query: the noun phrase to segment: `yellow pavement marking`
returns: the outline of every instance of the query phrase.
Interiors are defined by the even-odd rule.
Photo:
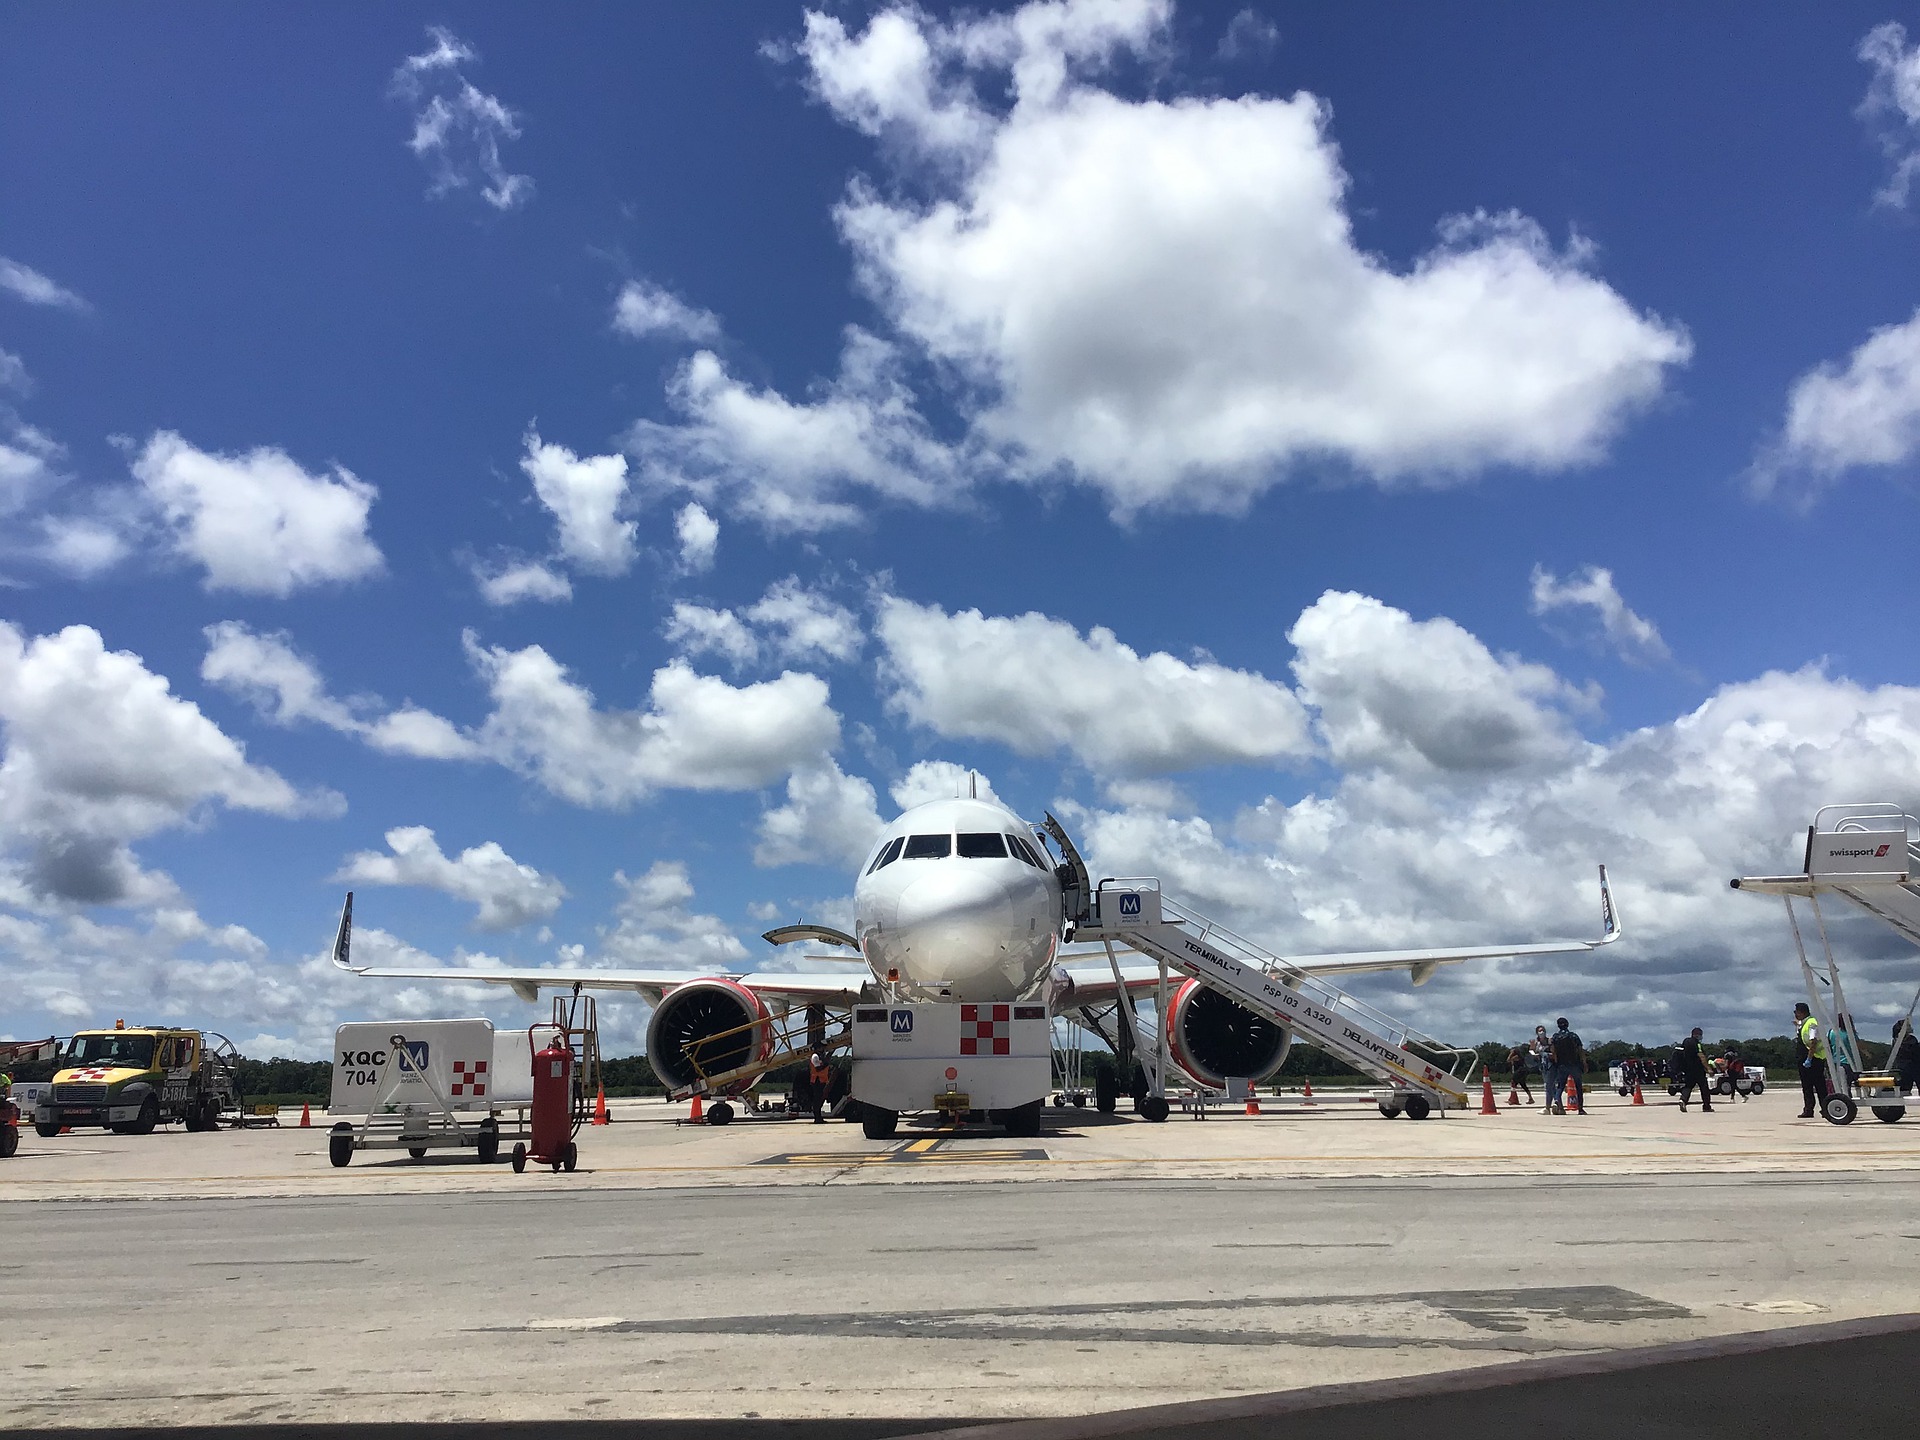
[[[941,1143],[940,1138],[934,1137],[914,1141],[905,1148],[908,1153],[928,1153]]]

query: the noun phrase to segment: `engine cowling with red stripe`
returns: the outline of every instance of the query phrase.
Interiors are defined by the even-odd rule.
[[[653,1014],[647,1034],[647,1054],[653,1069],[663,1084],[676,1091],[694,1087],[702,1077],[731,1071],[769,1057],[775,1040],[769,1012],[758,994],[723,976],[684,983],[665,996]],[[708,1091],[712,1094],[739,1094],[751,1087],[756,1076]]]
[[[1229,1076],[1261,1081],[1279,1070],[1288,1055],[1293,1032],[1247,1009],[1190,977],[1177,988],[1170,1002],[1169,1052],[1173,1061],[1196,1080],[1211,1087],[1222,1087]]]

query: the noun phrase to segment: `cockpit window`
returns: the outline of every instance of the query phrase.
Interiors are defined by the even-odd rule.
[[[903,846],[905,842],[904,837],[895,837],[876,857],[869,870],[869,874],[892,863],[899,858]]]
[[[961,858],[1005,858],[1007,853],[1003,836],[998,833],[986,832],[982,833],[961,833],[958,837],[958,853]]]
[[[948,834],[916,835],[907,839],[901,859],[944,858],[951,853],[952,837]]]
[[[1014,835],[1006,836],[1008,846],[1015,856],[1036,868],[1045,869],[1046,867],[1035,853],[1030,844],[1024,838]]]

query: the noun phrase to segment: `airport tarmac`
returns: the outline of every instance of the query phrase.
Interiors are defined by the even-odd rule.
[[[1062,1415],[1412,1375],[1911,1311],[1920,1288],[1920,1124],[1798,1122],[1796,1094],[1772,1093],[1704,1115],[1598,1096],[1587,1119],[1513,1112],[1408,1122],[1345,1106],[1147,1123],[1067,1111],[1037,1141],[907,1131],[891,1143],[866,1142],[856,1127],[791,1121],[681,1127],[661,1102],[617,1103],[615,1125],[581,1132],[582,1168],[571,1175],[378,1152],[337,1171],[324,1158],[325,1129],[25,1139],[0,1175],[9,1332],[0,1367],[5,1426],[687,1416],[870,1417],[937,1424],[1004,1416]]]

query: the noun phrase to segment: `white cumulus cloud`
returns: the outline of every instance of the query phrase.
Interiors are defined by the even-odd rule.
[[[1566,683],[1548,667],[1493,654],[1477,637],[1444,616],[1422,621],[1366,595],[1328,591],[1303,612],[1286,636],[1297,650],[1292,666],[1301,699],[1317,711],[1315,725],[1336,764],[1349,769],[1477,776],[1522,767],[1564,762],[1580,744],[1566,712],[1592,704],[1592,697]]]
[[[677,511],[675,529],[679,547],[681,568],[689,574],[701,574],[711,569],[715,561],[720,531],[719,523],[698,502],[690,502]]]
[[[683,968],[696,971],[739,970],[748,957],[746,948],[719,918],[691,909],[695,891],[683,862],[659,861],[637,878],[617,871],[614,877],[622,892],[612,925],[601,932],[598,957],[605,963],[633,968]]]
[[[515,861],[497,842],[487,841],[450,858],[442,852],[432,829],[422,826],[403,826],[386,831],[387,852],[363,851],[347,856],[333,879],[347,884],[423,886],[477,906],[476,926],[484,931],[505,931],[553,916],[568,892],[557,878]]]
[[[1894,21],[1876,26],[1860,43],[1858,57],[1872,68],[1873,76],[1859,111],[1891,165],[1888,181],[1875,196],[1877,204],[1903,209],[1908,203],[1915,175],[1920,173],[1920,43],[1908,44],[1905,27]]]
[[[91,308],[85,299],[32,267],[0,255],[0,289],[29,304],[66,309],[83,312]]]
[[[475,567],[474,572],[482,597],[488,604],[503,607],[527,601],[554,603],[570,600],[573,592],[569,579],[544,563],[536,561],[510,561],[497,568]]]
[[[201,451],[172,431],[158,431],[133,462],[132,471],[166,524],[175,553],[204,568],[203,588],[283,597],[312,585],[356,580],[380,572],[385,562],[367,532],[368,513],[378,491],[338,466],[331,476],[307,473],[281,449],[264,447],[233,456]]]
[[[720,610],[678,601],[663,632],[685,654],[718,653],[737,669],[757,661],[763,653],[796,663],[827,661],[847,663],[857,658],[865,637],[853,612],[817,589],[805,586],[794,575],[773,584],[758,602],[742,611]]]
[[[996,801],[1000,800],[987,776],[950,761],[934,759],[916,762],[888,790],[897,807],[903,811],[931,801],[969,796]]]
[[[863,778],[846,775],[830,757],[811,767],[796,771],[788,778],[785,803],[762,814],[754,857],[756,865],[816,864],[850,868],[861,863],[881,826],[874,786]]]
[[[760,651],[759,642],[751,628],[731,610],[719,610],[686,602],[676,602],[663,632],[667,640],[688,655],[719,654],[737,669],[757,661]]]
[[[1577,241],[1557,250],[1525,216],[1475,214],[1445,218],[1436,247],[1399,267],[1355,244],[1327,106],[1314,95],[1124,99],[1086,78],[1121,55],[1149,55],[1166,40],[1170,5],[1070,0],[947,22],[905,5],[886,8],[855,38],[834,18],[810,14],[801,51],[817,94],[849,125],[941,160],[952,179],[929,200],[891,196],[858,181],[836,213],[865,285],[903,336],[986,398],[973,415],[975,437],[1029,474],[1067,473],[1100,489],[1121,514],[1156,505],[1230,511],[1301,466],[1330,462],[1381,481],[1454,479],[1499,464],[1554,470],[1596,461],[1626,417],[1653,401],[1692,347],[1683,329],[1639,310],[1591,272],[1591,248]],[[1012,104],[995,108],[975,85],[1009,78]]]
[[[956,613],[888,596],[880,604],[875,634],[884,651],[881,669],[891,709],[945,737],[995,740],[1027,756],[1068,751],[1096,773],[1129,775],[1163,773],[1216,764],[1273,764],[1312,753],[1306,714],[1287,687],[1255,674],[1204,661],[1187,662],[1160,651],[1142,656],[1101,626],[1082,636],[1071,624],[1036,613],[992,618],[972,609]]]
[[[663,335],[710,345],[720,338],[721,328],[717,317],[707,310],[692,306],[670,291],[646,281],[633,281],[624,285],[616,298],[613,317],[614,329],[633,338]]]
[[[1761,495],[1784,491],[1810,497],[1851,469],[1899,467],[1920,454],[1920,309],[1905,322],[1876,329],[1842,364],[1825,363],[1799,377],[1789,390],[1784,428],[1776,443],[1761,455],[1751,474],[1753,489]]]
[[[632,566],[636,523],[618,518],[628,498],[627,459],[621,455],[579,456],[565,447],[543,442],[531,432],[526,439],[527,452],[521,463],[539,499],[558,522],[558,552],[572,564],[595,573],[612,576],[623,574]]]
[[[442,26],[429,26],[430,49],[407,58],[393,75],[391,92],[415,106],[414,129],[407,145],[433,176],[429,194],[435,197],[477,185],[482,198],[496,210],[508,211],[530,202],[535,184],[529,175],[510,173],[500,154],[503,141],[520,138],[519,116],[497,98],[476,88],[461,72],[462,66],[479,62],[478,52]]]
[[[0,733],[6,744],[0,763],[0,851],[22,865],[22,883],[31,894],[79,904],[152,902],[173,894],[171,880],[142,870],[130,846],[161,831],[201,823],[216,805],[285,816],[337,812],[343,802],[330,792],[301,793],[273,770],[248,762],[244,749],[132,653],[107,650],[98,631],[75,625],[51,635],[31,637],[0,621]]]
[[[1656,625],[1631,609],[1620,594],[1609,569],[1590,565],[1577,574],[1563,579],[1536,564],[1530,579],[1530,602],[1532,611],[1537,617],[1564,610],[1590,611],[1608,645],[1623,659],[1636,664],[1658,664],[1668,661],[1672,656]]]

